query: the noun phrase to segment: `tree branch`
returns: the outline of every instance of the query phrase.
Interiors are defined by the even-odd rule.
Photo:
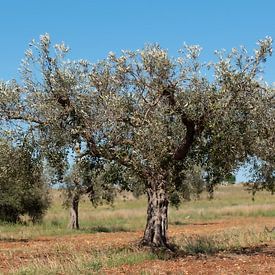
[[[42,125],[46,123],[44,122],[39,120],[32,117],[27,117],[20,115],[15,115],[7,114],[7,118],[10,120],[22,120],[28,122],[30,122]]]
[[[181,116],[181,120],[182,122],[186,127],[186,132],[185,137],[182,141],[180,146],[179,146],[174,154],[174,159],[177,160],[181,160],[185,159],[187,155],[190,150],[193,143],[195,139],[196,131],[195,122],[192,120],[188,119],[186,114],[184,112]]]
[[[173,107],[176,111],[177,113],[181,114],[181,120],[183,124],[186,128],[186,132],[185,137],[182,141],[178,148],[176,150],[174,154],[174,159],[177,160],[184,160],[189,152],[195,140],[197,135],[202,132],[203,128],[203,124],[204,116],[203,116],[197,121],[188,118],[187,114],[178,107],[176,109],[176,102],[174,94],[176,87],[172,85],[173,86],[169,85],[167,88],[163,89],[162,95],[167,97],[169,105]]]

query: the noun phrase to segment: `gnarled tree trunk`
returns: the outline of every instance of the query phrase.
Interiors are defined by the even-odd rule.
[[[167,237],[168,221],[168,200],[166,192],[166,181],[162,180],[157,183],[153,182],[147,190],[148,199],[147,218],[147,222],[142,241],[142,244],[145,245],[157,247],[167,247],[168,243]]]
[[[72,196],[70,210],[70,221],[68,227],[71,229],[79,229],[79,223],[78,212],[79,202],[80,198],[78,194],[76,194]]]

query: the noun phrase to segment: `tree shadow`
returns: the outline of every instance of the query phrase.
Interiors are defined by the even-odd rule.
[[[273,247],[268,246],[268,244],[263,244],[252,247],[243,247],[235,249],[230,250],[229,252],[233,254],[251,256],[260,254],[262,255],[275,257],[275,248]]]
[[[169,225],[189,225],[189,223],[176,220],[177,221],[170,222]]]
[[[273,244],[270,245],[268,240],[265,242],[247,246],[242,246],[238,245],[228,246],[224,245],[221,241],[217,241],[211,236],[198,235],[186,238],[180,243],[176,242],[172,239],[165,247],[156,247],[152,246],[146,247],[160,259],[164,260],[168,260],[177,258],[194,257],[198,258],[213,257],[231,257],[235,255],[244,256],[250,256],[261,255],[275,257],[275,248]]]
[[[28,242],[31,240],[26,238],[22,238],[6,237],[0,237],[0,242]]]
[[[100,233],[98,232],[107,233],[124,232],[130,232],[132,231],[122,226],[108,226],[110,227],[102,226],[93,226],[95,227],[84,228],[79,230],[82,230],[89,233]]]
[[[189,225],[196,226],[211,225],[216,225],[221,223],[218,222],[206,222],[202,223],[189,223]]]
[[[215,251],[209,252],[210,251],[205,252],[201,251],[196,253],[191,253],[177,247],[177,245],[170,244],[165,248],[160,248],[156,247],[144,248],[142,249],[148,250],[155,255],[158,259],[163,260],[172,260],[181,259],[189,257],[194,257],[198,259],[202,258],[215,257],[230,258],[235,255],[242,256],[253,256],[260,255],[270,257],[275,257],[275,251],[274,247],[270,247],[266,244],[259,245],[251,247],[245,247],[223,250],[225,249],[216,249]]]
[[[187,225],[198,226],[211,225],[215,225],[220,223],[218,222],[210,222],[200,223],[184,222],[177,220],[176,221],[170,222],[169,225]]]

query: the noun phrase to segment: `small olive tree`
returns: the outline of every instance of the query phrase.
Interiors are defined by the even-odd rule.
[[[13,147],[2,139],[0,142],[0,220],[10,222],[16,222],[20,220],[20,216],[26,214],[30,217],[33,222],[36,222],[41,220],[46,210],[48,209],[50,201],[48,190],[45,178],[43,176],[43,171],[41,162],[32,156],[32,151],[25,147]]]
[[[76,161],[73,166],[70,172],[64,177],[65,201],[65,205],[70,207],[70,219],[68,227],[72,229],[79,229],[79,203],[82,196],[88,196],[94,207],[105,202],[106,203],[113,204],[114,198],[120,187],[124,185],[124,178],[122,173],[123,169],[119,169],[115,163],[109,163],[100,159],[86,156]]]

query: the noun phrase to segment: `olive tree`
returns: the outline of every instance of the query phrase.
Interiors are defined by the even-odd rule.
[[[264,139],[258,138],[254,144],[253,143],[254,158],[251,158],[248,160],[254,164],[252,167],[254,168],[252,172],[253,180],[256,184],[253,184],[254,190],[261,190],[265,189],[269,191],[274,195],[275,189],[275,156],[274,152],[275,144],[275,138],[274,134],[275,130],[275,103],[274,86],[270,93],[271,94],[259,103],[262,108],[266,110],[265,116],[258,118],[261,124],[260,131],[260,136],[264,136]]]
[[[79,229],[79,203],[82,197],[87,195],[94,207],[97,207],[99,204],[106,203],[112,204],[119,187],[124,184],[124,178],[122,174],[123,168],[119,169],[115,163],[106,162],[99,158],[95,158],[88,156],[82,158],[77,160],[72,167],[71,171],[64,177],[65,205],[70,206],[70,219],[68,227],[72,229]]]
[[[43,174],[43,168],[39,158],[33,156],[33,152],[30,147],[26,146],[22,147],[14,147],[4,140],[0,140],[0,220],[11,222],[16,222],[20,220],[20,216],[26,214],[31,218],[32,222],[40,221],[48,208],[50,203],[47,182]]]
[[[62,163],[69,149],[74,150],[76,142],[82,145],[80,154],[87,155],[116,163],[137,180],[136,184],[142,185],[148,196],[147,221],[142,242],[147,245],[162,247],[168,245],[167,237],[169,196],[183,180],[179,175],[196,164],[216,176],[228,174],[249,157],[257,153],[254,145],[265,138],[263,132],[266,117],[270,115],[269,105],[261,104],[274,94],[273,90],[259,80],[261,65],[271,53],[271,38],[262,39],[252,57],[243,48],[227,53],[217,52],[218,59],[216,63],[205,64],[200,61],[200,48],[196,46],[186,46],[175,59],[168,56],[168,52],[157,45],[150,45],[141,50],[133,51],[123,51],[120,57],[111,52],[106,59],[92,65],[85,60],[69,61],[63,57],[69,49],[63,44],[55,46],[56,53],[51,49],[49,35],[45,34],[38,43],[34,42],[26,53],[26,58],[22,67],[22,76],[24,85],[9,88],[4,97],[6,103],[2,105],[1,112],[6,119],[15,119],[24,120],[33,126],[29,127],[39,135],[41,147],[46,148],[53,147],[49,155],[55,165],[62,168]],[[15,103],[9,103],[12,96],[21,98]],[[268,150],[274,150],[271,143]]]

